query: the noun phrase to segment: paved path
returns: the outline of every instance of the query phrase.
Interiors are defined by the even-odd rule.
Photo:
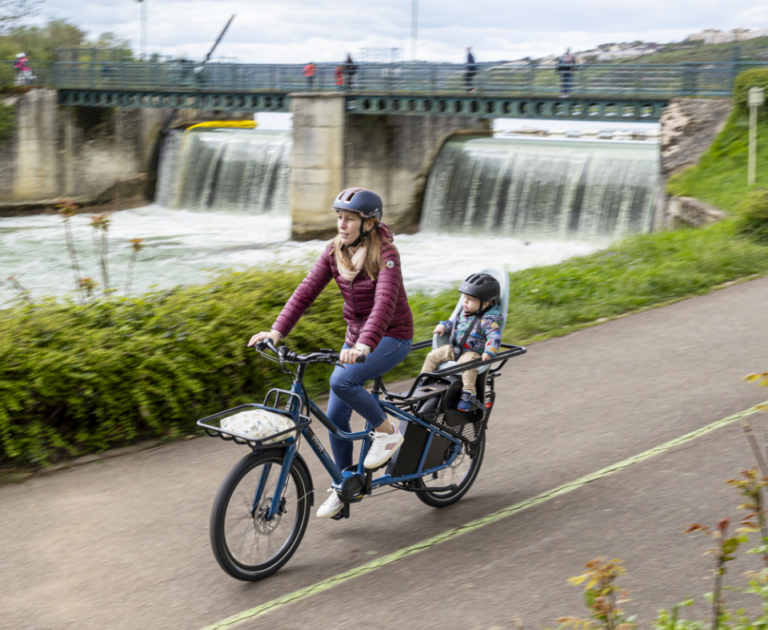
[[[273,578],[251,585],[229,579],[215,563],[208,545],[208,516],[213,496],[226,471],[246,452],[242,448],[209,438],[191,440],[0,488],[0,627],[18,629],[198,629],[587,475],[768,399],[766,392],[740,381],[745,373],[768,370],[768,337],[765,332],[768,279],[761,279],[538,344],[505,368],[483,468],[472,491],[458,504],[442,511],[429,508],[410,495],[396,492],[353,506],[353,519],[339,522],[311,519],[305,540],[289,564]],[[587,560],[599,555],[624,558],[630,572],[624,582],[633,588],[633,601],[626,606],[646,620],[660,607],[709,590],[707,540],[680,534],[691,521],[712,522],[724,515],[735,515],[739,499],[722,482],[753,461],[738,424],[730,425],[524,511],[239,626],[243,628],[310,628],[322,623],[341,628],[434,628],[479,629],[552,626],[559,615],[583,615],[578,590],[565,583]],[[315,484],[323,492],[327,477],[312,461]],[[735,582],[741,569],[757,562],[753,555],[731,571]],[[755,426],[768,425],[768,417],[752,416]]]

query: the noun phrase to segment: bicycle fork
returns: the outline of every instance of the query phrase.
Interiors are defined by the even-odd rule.
[[[278,474],[278,478],[266,520],[269,521],[276,515],[280,513],[283,499],[283,494],[298,449],[295,443],[286,448],[283,463]],[[272,464],[266,463],[262,469],[254,497],[251,509],[251,516],[254,517],[263,497],[268,481],[269,477],[272,472]]]

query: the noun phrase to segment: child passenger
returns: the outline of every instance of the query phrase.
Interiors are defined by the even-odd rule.
[[[453,360],[460,364],[479,359],[486,361],[492,360],[499,351],[501,340],[501,326],[503,318],[499,304],[500,284],[492,275],[480,273],[469,276],[459,287],[459,291],[463,296],[463,308],[453,320],[441,321],[434,330],[433,334],[448,334],[450,343],[433,350],[427,356],[421,372],[433,372],[444,362]],[[467,412],[479,405],[476,398],[476,382],[478,370],[476,368],[462,372],[463,387],[461,399],[457,407],[458,411]]]

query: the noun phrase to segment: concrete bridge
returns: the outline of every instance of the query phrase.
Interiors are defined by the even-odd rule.
[[[215,110],[219,111],[290,112],[294,94],[309,91],[330,92],[343,91],[346,114],[440,116],[468,115],[491,119],[503,117],[517,118],[658,121],[667,102],[674,97],[729,97],[736,74],[755,64],[735,62],[666,64],[581,64],[573,73],[569,95],[562,94],[561,78],[553,65],[522,62],[477,65],[477,72],[469,76],[464,64],[413,63],[341,65],[349,82],[339,87],[334,73],[339,64],[319,64],[311,86],[303,74],[303,65],[226,64],[214,63],[202,67],[191,61],[172,61],[163,63],[57,62],[47,69],[50,84],[58,89],[60,104],[115,107],[165,107]]]
[[[293,137],[291,196],[294,239],[320,238],[334,232],[334,216],[327,210],[332,197],[345,187],[357,185],[379,190],[386,200],[388,222],[399,230],[416,229],[428,171],[443,143],[454,134],[490,135],[490,120],[501,117],[612,121],[657,121],[672,97],[722,98],[730,96],[735,75],[754,64],[737,63],[641,64],[584,64],[573,73],[571,91],[565,96],[555,67],[531,63],[481,64],[471,77],[463,64],[360,64],[352,68],[342,65],[346,84],[336,87],[336,64],[319,64],[311,86],[303,74],[303,65],[211,64],[201,67],[194,62],[61,62],[33,65],[33,69],[52,89],[47,97],[28,95],[35,107],[19,119],[29,121],[19,125],[19,166],[12,201],[23,200],[18,191],[50,189],[47,195],[72,196],[78,175],[70,157],[57,162],[60,146],[66,147],[65,156],[77,154],[79,139],[86,139],[91,119],[114,126],[115,141],[108,146],[122,164],[125,146],[136,146],[136,165],[153,152],[170,118],[160,110],[177,113],[182,120],[230,117],[256,112],[293,112]],[[78,112],[114,112],[114,123],[99,116],[74,115]],[[42,134],[36,121],[50,118],[50,132]],[[153,171],[151,166],[133,166],[136,176]],[[124,118],[138,116],[135,124],[125,125]],[[60,171],[56,181],[47,174]],[[103,163],[103,150],[97,161]]]

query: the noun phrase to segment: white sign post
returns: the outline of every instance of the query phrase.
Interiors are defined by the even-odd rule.
[[[757,108],[765,103],[764,88],[750,87],[748,94],[748,104],[750,111],[749,133],[748,166],[748,185],[751,186],[755,184],[756,168],[757,114]]]

